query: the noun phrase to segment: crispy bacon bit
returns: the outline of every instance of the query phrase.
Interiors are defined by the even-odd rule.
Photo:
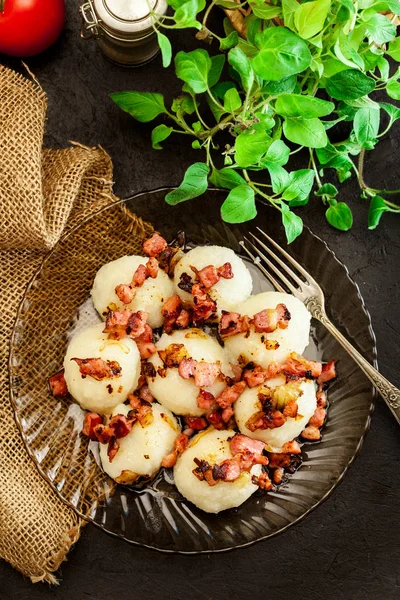
[[[145,376],[153,379],[156,377],[156,371],[154,365],[150,362],[143,362],[142,365],[143,372]]]
[[[230,262],[226,262],[221,266],[217,268],[217,273],[220,278],[229,279],[233,278],[234,274],[232,270],[232,267]]]
[[[193,322],[196,326],[199,325],[204,324],[205,321],[215,318],[217,309],[217,305],[215,301],[214,301],[200,284],[195,284],[192,288],[192,292],[194,305],[193,314]]]
[[[206,410],[210,410],[212,406],[215,401],[215,399],[214,395],[206,391],[201,389],[197,397],[197,404],[199,408]]]
[[[139,392],[139,398],[149,403],[151,403],[155,400],[149,389],[148,385],[145,384],[140,387]]]
[[[297,441],[293,440],[292,441],[286,442],[282,447],[282,452],[285,453],[295,454],[299,454],[301,453],[301,449]]]
[[[283,413],[284,417],[289,418],[294,418],[297,416],[298,412],[298,406],[296,401],[294,400],[290,400],[285,406],[283,410]]]
[[[182,290],[188,293],[192,293],[193,281],[191,277],[191,276],[184,272],[184,273],[181,274],[179,284],[178,282],[178,287]]]
[[[151,257],[157,257],[162,251],[166,249],[168,245],[165,239],[155,232],[152,236],[143,243],[143,249],[144,253]]]
[[[195,369],[197,363],[198,362],[191,358],[184,357],[179,364],[178,369],[179,375],[184,379],[189,379],[193,377],[194,377]]]
[[[234,382],[236,382],[240,381],[242,377],[243,371],[241,367],[237,365],[232,365],[232,369]]]
[[[261,454],[265,447],[265,443],[261,441],[252,439],[242,434],[237,434],[230,440],[230,449],[233,455],[241,453],[245,451],[249,451],[255,454]]]
[[[285,329],[287,328],[291,317],[290,313],[284,304],[278,304],[275,309],[265,309],[254,315],[253,320],[256,332],[262,332],[269,333],[274,331],[278,328]]]
[[[108,446],[107,452],[110,463],[112,462],[119,449],[119,443],[115,437],[109,441]]]
[[[163,332],[168,333],[172,332],[173,326],[179,317],[182,307],[182,303],[180,298],[177,294],[167,299],[162,308],[161,313],[164,319]]]
[[[322,384],[332,380],[336,378],[336,374],[335,361],[333,360],[328,363],[323,365],[322,366],[322,371],[317,380],[318,384]]]
[[[284,469],[281,467],[279,467],[275,469],[273,473],[273,482],[277,485],[278,485],[282,482],[284,474]]]
[[[235,383],[232,387],[227,387],[216,397],[216,401],[220,408],[224,409],[230,407],[239,397],[244,391],[246,387],[246,383],[243,381]]]
[[[222,419],[222,410],[220,409],[213,409],[207,416],[208,421],[215,429],[220,430],[225,428],[225,425]]]
[[[251,439],[241,434],[235,434],[230,441],[230,449],[233,457],[223,461],[221,464],[212,466],[206,461],[195,458],[194,461],[197,466],[192,472],[200,481],[205,480],[209,485],[213,486],[221,480],[227,482],[235,481],[240,475],[242,471],[250,471],[254,464],[260,464],[264,465],[268,464],[268,458],[262,455],[265,444],[259,441]]]
[[[92,440],[97,440],[97,437],[95,433],[94,429],[97,425],[102,424],[102,417],[98,414],[94,412],[86,413],[82,430],[82,434],[88,437]]]
[[[222,420],[224,423],[228,423],[231,418],[233,417],[234,413],[234,411],[232,407],[230,406],[222,410]]]
[[[196,386],[200,388],[212,386],[215,381],[219,375],[221,370],[219,364],[215,363],[209,363],[204,361],[196,362],[194,370],[194,382]]]
[[[301,436],[305,439],[312,441],[315,441],[320,439],[321,437],[321,433],[317,426],[309,425],[302,431]]]
[[[323,426],[325,419],[326,415],[326,411],[325,409],[321,407],[317,407],[313,415],[309,421],[308,425],[317,427],[319,428]]]
[[[97,424],[99,425],[94,426],[93,431],[96,438],[100,443],[105,444],[109,443],[110,441],[114,436],[114,431],[113,429],[108,426],[110,425]]]
[[[271,490],[273,487],[273,485],[267,473],[266,472],[262,472],[258,477],[254,475],[252,477],[252,483],[257,486],[261,489],[267,491]]]
[[[321,388],[321,386],[320,386],[316,394],[317,402],[317,406],[323,408],[325,408],[327,405],[327,399],[326,394]]]
[[[143,477],[141,475],[130,470],[122,470],[121,474],[117,477],[116,476],[115,481],[118,483],[127,485],[135,483],[140,477]]]
[[[68,396],[68,391],[64,375],[64,369],[63,369],[51,376],[48,380],[49,387],[52,394],[55,398]]]
[[[152,411],[151,403],[137,397],[132,394],[128,394],[128,398],[131,409],[127,415],[129,420],[137,420],[140,424],[143,427],[152,423],[154,419]]]
[[[109,339],[121,339],[127,336],[134,339],[140,337],[145,331],[146,322],[149,315],[149,312],[139,311],[135,312],[128,310],[121,311],[108,311],[106,318],[106,326],[103,332],[109,334]]]
[[[304,377],[308,379],[317,379],[321,375],[322,367],[321,363],[315,361],[309,360],[302,356],[294,352],[292,352],[286,360],[284,364],[280,366],[280,371],[292,378],[299,378]]]
[[[159,350],[158,353],[163,363],[166,368],[178,368],[181,362],[184,358],[188,358],[188,354],[186,349],[183,344],[170,344],[167,348],[163,350]]]
[[[153,335],[151,327],[146,323],[144,327],[144,332],[138,337],[134,339],[136,343],[141,357],[141,359],[147,359],[151,357],[156,351],[156,347],[152,340],[152,335]]]
[[[246,427],[251,431],[255,431],[258,429],[272,429],[280,427],[286,422],[286,418],[281,411],[277,410],[269,410],[265,411],[265,409],[254,414],[248,419],[246,423]]]
[[[269,466],[271,469],[280,468],[284,468],[290,465],[291,459],[291,458],[290,454],[281,452],[283,453],[268,453],[269,462]]]
[[[136,293],[136,291],[132,285],[130,284],[120,284],[115,287],[115,292],[120,301],[124,304],[130,304],[132,301]]]
[[[208,428],[208,424],[205,418],[201,417],[185,417],[185,420],[188,428],[198,431],[198,430],[202,430]]]
[[[146,264],[146,272],[147,276],[154,279],[158,276],[159,268],[159,264],[157,259],[153,257],[151,257]]]
[[[176,462],[179,455],[182,454],[187,447],[189,443],[189,439],[187,435],[181,433],[176,437],[174,444],[174,450],[163,458],[161,465],[167,468],[174,466]]]
[[[251,369],[245,369],[243,373],[243,378],[246,383],[248,387],[252,388],[263,384],[270,376],[268,370],[262,368],[262,367],[258,365]]]
[[[219,280],[219,276],[218,276],[216,267],[212,265],[208,265],[200,270],[191,265],[190,267],[197,277],[200,283],[205,289],[209,289],[216,284]]]
[[[240,333],[245,333],[249,328],[249,323],[247,317],[242,317],[239,313],[233,312],[222,311],[221,319],[219,325],[219,333],[222,339]]]
[[[134,421],[132,420],[128,420],[127,417],[121,414],[118,414],[111,418],[109,423],[109,427],[114,430],[114,436],[118,439],[125,437],[131,431]]]
[[[191,319],[191,315],[190,311],[185,309],[181,309],[180,313],[177,319],[176,320],[175,325],[179,328],[186,328],[189,326]]]
[[[71,358],[71,360],[77,362],[82,378],[89,376],[99,381],[106,378],[120,377],[122,369],[117,361],[107,360],[105,361],[101,358],[88,358],[84,359],[78,358]]]

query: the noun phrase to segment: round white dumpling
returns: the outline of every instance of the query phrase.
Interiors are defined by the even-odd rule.
[[[152,394],[158,401],[176,414],[198,416],[204,414],[205,410],[198,407],[197,398],[200,390],[195,384],[193,379],[183,379],[180,375],[177,368],[167,368],[163,372],[164,364],[157,352],[147,360],[154,365],[156,373],[155,377],[148,377],[147,382]],[[198,329],[175,330],[172,334],[163,334],[156,344],[157,351],[164,350],[172,344],[183,344],[189,356],[197,361],[203,361],[211,363],[219,362],[222,373],[232,378],[233,374],[230,364],[227,360],[223,349],[215,339]],[[210,387],[201,388],[216,396],[223,390],[226,384],[218,378]]]
[[[107,444],[100,444],[100,456],[103,469],[113,480],[118,478],[120,483],[134,483],[139,476],[149,478],[153,477],[160,468],[163,458],[173,450],[175,439],[180,432],[180,428],[177,421],[170,411],[156,403],[152,404],[153,421],[143,427],[139,422],[135,423],[128,435],[118,440],[119,448],[111,463],[107,454]],[[113,411],[113,416],[118,414],[127,415],[131,408],[129,405],[119,404]]]
[[[235,307],[235,312],[251,317],[265,309],[274,309],[279,304],[284,304],[292,315],[287,329],[278,328],[270,333],[257,333],[251,325],[249,333],[241,333],[228,337],[224,341],[226,351],[231,362],[238,362],[243,365],[252,362],[265,368],[273,361],[280,363],[284,361],[291,351],[301,354],[309,343],[310,322],[311,316],[303,303],[292,295],[278,292],[265,292],[250,297],[247,301]],[[275,349],[273,342],[277,342],[279,346]]]
[[[258,429],[253,432],[246,427],[246,423],[254,414],[260,410],[258,398],[258,392],[262,390],[262,387],[247,388],[239,398],[234,405],[235,417],[240,432],[251,438],[263,441],[267,444],[267,450],[274,452],[281,452],[283,445],[287,442],[291,441],[301,433],[314,413],[317,406],[316,393],[316,387],[314,381],[302,381],[299,387],[303,394],[297,400],[298,410],[298,414],[296,418],[288,418],[283,426],[272,429]]]
[[[125,400],[128,394],[136,389],[140,374],[141,367],[140,356],[136,343],[128,337],[121,340],[107,340],[107,334],[102,332],[105,324],[99,323],[82,331],[70,341],[64,361],[65,379],[69,392],[80,405],[84,409],[104,414],[110,413],[115,406]],[[106,361],[116,361],[121,369],[119,376],[98,380],[89,375],[82,376],[78,365],[72,358],[86,359],[91,358],[100,358]]]
[[[193,266],[198,270],[210,265],[217,267],[217,268],[228,262],[232,265],[233,278],[229,279],[220,278],[218,282],[208,290],[209,295],[217,302],[218,313],[222,310],[231,311],[235,305],[242,302],[248,298],[252,291],[252,280],[251,275],[244,262],[234,251],[229,248],[218,246],[199,246],[186,253],[180,260],[175,267],[174,276],[175,292],[179,295],[184,302],[191,304],[193,299],[192,295],[182,290],[178,286],[181,275],[185,273],[191,276],[195,282],[195,274],[190,267]]]
[[[187,499],[205,512],[215,513],[241,505],[259,488],[251,481],[252,475],[260,475],[262,469],[261,465],[254,465],[249,472],[244,471],[240,474],[239,478],[232,482],[219,481],[216,485],[211,486],[205,481],[199,481],[192,471],[196,468],[195,458],[206,461],[213,465],[221,462],[232,457],[229,444],[229,440],[235,435],[235,431],[207,429],[207,431],[199,434],[192,439],[189,446],[178,459],[174,469],[174,482],[179,492]]]
[[[156,278],[147,278],[141,287],[136,288],[136,294],[131,303],[126,305],[121,302],[115,292],[115,288],[120,284],[129,284],[132,280],[134,274],[139,265],[146,265],[148,258],[139,256],[124,256],[116,260],[102,266],[96,274],[91,292],[93,303],[100,316],[104,319],[109,306],[120,309],[128,309],[134,311],[142,310],[148,312],[149,316],[147,321],[152,328],[160,327],[163,323],[163,318],[161,314],[161,309],[165,301],[174,294],[174,287],[172,281],[165,272],[160,269]]]

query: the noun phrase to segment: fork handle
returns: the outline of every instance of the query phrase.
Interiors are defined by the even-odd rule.
[[[393,385],[374,368],[353,346],[341,333],[326,316],[325,314],[314,314],[312,315],[322,322],[328,330],[345,349],[354,360],[369,379],[387,404],[400,425],[400,390]]]

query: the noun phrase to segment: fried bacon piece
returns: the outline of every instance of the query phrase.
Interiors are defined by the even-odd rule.
[[[239,333],[246,333],[249,329],[249,321],[248,317],[242,317],[239,313],[233,312],[222,311],[221,319],[219,325],[219,333],[221,338],[223,339],[227,337],[235,335]]]
[[[308,425],[317,427],[319,428],[323,426],[326,416],[326,411],[325,409],[321,407],[317,407],[313,415],[309,421]]]
[[[318,362],[310,360],[294,352],[292,352],[286,360],[284,364],[280,366],[280,372],[282,372],[289,377],[293,379],[304,377],[308,379],[317,379],[321,375],[322,369],[322,364]]]
[[[302,432],[301,435],[303,438],[312,441],[316,441],[320,439],[321,437],[321,433],[318,427],[312,425],[308,425]]]
[[[245,369],[243,373],[243,379],[246,383],[249,388],[256,387],[263,384],[270,376],[268,369],[264,369],[258,365],[250,369]]]
[[[185,421],[188,428],[197,431],[206,429],[208,427],[208,423],[206,419],[203,417],[185,417]]]
[[[215,401],[215,398],[213,394],[201,389],[200,389],[199,393],[197,397],[197,404],[199,408],[206,410],[210,410]]]
[[[222,418],[222,412],[224,412],[220,409],[213,409],[207,416],[208,421],[215,429],[220,430],[225,428],[225,424]]]
[[[277,486],[278,485],[282,482],[284,474],[284,469],[281,467],[279,467],[275,469],[273,473],[273,484],[274,482]]]
[[[93,431],[94,434],[99,443],[106,444],[108,444],[115,434],[113,429],[108,426],[110,425],[97,424],[99,425],[94,426]]]
[[[94,412],[86,413],[82,430],[82,434],[88,437],[92,440],[97,440],[97,437],[95,433],[94,429],[97,425],[102,424],[102,417],[98,414]]]
[[[102,333],[107,333],[110,339],[121,339],[124,337],[130,337],[133,339],[140,337],[145,331],[146,322],[149,315],[149,312],[139,311],[135,312],[128,310],[124,310],[122,311],[108,311],[106,318],[106,326]]]
[[[130,432],[135,421],[134,419],[128,419],[125,415],[119,414],[111,418],[109,425],[110,428],[113,429],[115,437],[118,439],[125,437]]]
[[[64,368],[58,372],[52,375],[48,380],[49,387],[52,394],[55,398],[68,396],[68,391],[66,381],[64,375]]]
[[[326,394],[323,390],[321,385],[320,385],[316,394],[317,402],[317,406],[320,407],[325,408],[327,405],[327,399]]]
[[[101,358],[88,358],[84,359],[78,358],[70,358],[78,364],[82,378],[89,376],[98,381],[105,379],[113,378],[121,376],[121,367],[117,361],[107,360],[105,361]]]
[[[223,265],[217,268],[213,265],[209,265],[199,270],[193,266],[189,266],[196,275],[201,285],[207,290],[214,286],[221,278],[229,279],[233,278],[234,275],[232,270],[231,263],[228,262]]]
[[[260,464],[264,465],[268,464],[268,458],[262,454],[265,447],[265,443],[255,440],[253,440],[242,434],[235,434],[230,441],[230,449],[232,454],[232,458],[225,460],[219,465],[211,465],[206,461],[195,458],[194,461],[197,466],[192,472],[200,481],[205,480],[210,486],[214,486],[220,481],[231,482],[237,480],[242,471],[250,471],[254,464]]]
[[[317,380],[318,384],[322,384],[332,380],[336,378],[336,374],[335,361],[333,360],[328,363],[323,365],[322,366],[322,371]]]
[[[144,327],[144,332],[138,337],[134,339],[137,345],[140,355],[142,359],[147,359],[156,352],[156,347],[152,340],[153,333],[151,327],[146,323]]]
[[[228,407],[222,410],[222,420],[224,423],[228,423],[233,416],[234,415],[234,411],[231,405]]]
[[[179,328],[186,328],[189,326],[191,319],[191,313],[189,310],[185,309],[182,308],[179,315],[176,320],[175,325]]]
[[[167,299],[162,308],[161,313],[164,319],[163,332],[168,333],[172,331],[173,327],[179,316],[182,309],[182,303],[180,298],[177,294]]]
[[[282,452],[285,453],[295,454],[299,454],[301,453],[301,449],[297,441],[293,440],[292,441],[286,442],[282,447]]]
[[[290,400],[285,406],[283,410],[283,416],[287,418],[294,418],[297,416],[298,412],[298,405],[296,401],[294,400]]]
[[[145,384],[140,387],[139,392],[139,398],[151,404],[154,400],[154,398],[150,391],[150,390],[147,384]]]
[[[194,378],[194,382],[197,387],[210,387],[216,380],[220,373],[220,366],[216,363],[210,363],[203,361],[197,361],[191,358],[184,357],[179,364],[178,370],[180,375],[184,379]]]
[[[286,418],[281,411],[277,410],[261,410],[252,415],[246,422],[246,426],[249,430],[254,432],[258,429],[272,429],[280,427],[286,422]]]
[[[144,253],[151,257],[157,257],[162,251],[166,249],[168,245],[165,239],[155,232],[152,236],[143,243],[143,249]]]
[[[174,444],[174,450],[163,458],[161,465],[164,467],[169,468],[175,465],[176,462],[179,455],[182,454],[189,444],[189,440],[188,436],[182,433],[176,437]]]
[[[265,309],[255,314],[253,320],[255,331],[259,333],[261,332],[270,333],[274,331],[278,328],[285,329],[288,327],[291,316],[287,308],[284,304],[278,304],[275,309]]]
[[[128,398],[131,409],[127,415],[129,420],[133,421],[137,420],[140,424],[143,427],[152,423],[154,419],[152,411],[151,403],[140,398],[132,394],[128,394]]]
[[[231,386],[227,386],[216,398],[216,402],[220,408],[225,409],[231,406],[239,397],[244,391],[246,387],[246,383],[243,381],[241,381],[236,383]]]
[[[259,476],[252,475],[252,483],[257,486],[261,489],[267,491],[271,490],[273,487],[273,485],[270,479],[268,474],[266,472],[262,472]]]
[[[118,440],[114,437],[112,438],[111,438],[108,444],[107,454],[109,459],[110,463],[112,462],[119,449],[119,444]]]
[[[199,325],[204,324],[205,321],[215,318],[217,309],[217,305],[215,301],[211,298],[204,288],[199,284],[195,284],[192,288],[193,301],[194,305],[193,312],[193,322],[196,326]]]
[[[156,258],[152,257],[148,261],[146,265],[140,264],[134,273],[132,280],[129,284],[120,284],[115,287],[115,292],[119,299],[124,304],[128,304],[132,301],[136,294],[136,289],[142,286],[147,278],[156,278],[158,274],[159,266]]]

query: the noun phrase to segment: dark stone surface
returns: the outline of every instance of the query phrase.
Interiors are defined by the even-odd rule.
[[[59,600],[152,599],[217,599],[222,600],[260,598],[327,600],[394,600],[400,598],[400,532],[398,512],[400,501],[400,439],[398,426],[383,402],[379,398],[370,431],[360,455],[342,483],[327,501],[303,521],[280,536],[252,547],[223,554],[192,557],[169,555],[134,547],[106,535],[94,526],[85,527],[79,542],[60,571],[62,585],[54,589],[44,584],[33,585],[5,563],[0,564],[0,599],[34,600],[48,598]],[[89,145],[101,144],[111,155],[115,166],[115,191],[120,197],[161,186],[178,184],[186,167],[200,156],[179,135],[166,143],[164,152],[152,151],[149,139],[150,126],[138,124],[120,111],[107,97],[110,92],[130,88],[163,92],[169,97],[179,89],[171,69],[164,71],[159,57],[144,68],[129,70],[112,65],[98,51],[95,44],[79,39],[78,0],[68,0],[68,19],[65,32],[55,46],[41,56],[26,61],[50,97],[45,145],[62,148],[72,139]],[[324,238],[345,264],[360,287],[370,313],[377,338],[380,369],[395,385],[400,386],[399,361],[399,219],[394,215],[385,215],[378,230],[371,232],[366,229],[367,203],[359,198],[356,182],[343,185],[342,196],[352,205],[356,222],[351,232],[344,234],[331,229],[324,219],[322,205],[315,199],[300,213],[312,229]],[[399,187],[398,151],[400,132],[398,126],[379,146],[368,161],[366,170],[368,181],[375,187]],[[186,33],[171,37],[175,49],[189,49],[194,45],[191,34]],[[2,62],[21,70],[19,61],[2,57]]]

